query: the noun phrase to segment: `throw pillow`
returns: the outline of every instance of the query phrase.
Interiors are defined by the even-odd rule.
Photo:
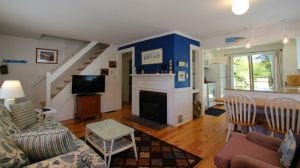
[[[0,167],[11,167],[16,168],[23,167],[29,164],[30,164],[29,158],[27,156],[13,141],[6,138],[2,136],[0,136]]]
[[[294,136],[296,140],[296,149],[293,160],[292,161],[290,167],[297,167],[297,164],[299,164],[298,168],[299,166],[300,168],[300,135],[298,135],[294,134]]]
[[[16,125],[22,130],[38,122],[36,113],[33,105],[32,102],[28,101],[27,102],[16,104],[12,104],[10,105],[11,113],[13,119]]]
[[[290,166],[294,156],[296,148],[296,141],[294,135],[293,137],[293,132],[290,130],[289,130],[281,144],[278,150],[278,151],[280,158],[280,162],[282,166],[286,168]]]
[[[27,155],[29,157],[30,161],[35,162],[47,159],[56,156],[67,153],[73,151],[77,149],[77,146],[69,130],[65,129],[59,129],[57,130],[51,130],[39,132],[33,132],[20,134],[16,136],[17,138],[17,143],[20,147]]]
[[[17,127],[10,116],[11,115],[6,115],[4,111],[0,107],[0,131],[1,135],[6,136],[4,137],[9,137],[20,132],[19,128]]]

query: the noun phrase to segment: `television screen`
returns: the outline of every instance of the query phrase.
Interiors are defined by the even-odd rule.
[[[99,92],[104,92],[105,90],[105,76],[95,75],[73,75],[72,78],[72,94],[91,94]]]

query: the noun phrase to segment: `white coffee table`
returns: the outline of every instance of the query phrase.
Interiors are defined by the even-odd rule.
[[[116,121],[111,119],[106,119],[108,120],[105,120],[89,124],[87,124],[86,129],[85,141],[87,141],[92,145],[104,155],[105,163],[107,163],[108,168],[110,166],[111,158],[112,155],[128,149],[132,147],[133,147],[136,160],[138,159],[137,152],[134,135],[134,129],[127,126]],[[129,138],[125,138],[127,136],[131,136],[131,141]],[[107,157],[109,157],[108,162],[107,161]]]

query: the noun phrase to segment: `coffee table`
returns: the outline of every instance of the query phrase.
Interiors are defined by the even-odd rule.
[[[130,148],[133,148],[136,160],[138,159],[137,152],[134,135],[134,129],[127,126],[116,121],[112,119],[108,119],[101,121],[88,124],[87,123],[86,130],[85,141],[87,141],[100,152],[104,155],[105,162],[109,168],[111,160],[111,156],[117,153],[121,152]],[[107,162],[107,157],[109,157],[109,158]]]

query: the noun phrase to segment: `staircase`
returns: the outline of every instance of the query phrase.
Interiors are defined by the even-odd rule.
[[[69,84],[72,80],[72,75],[78,75],[87,67],[99,56],[103,53],[108,46],[108,45],[99,43],[92,48],[90,52],[89,52],[79,60],[77,64],[75,64],[60,77],[52,83],[51,88],[51,99],[52,99]]]
[[[70,119],[74,118],[75,103],[74,102],[74,96],[71,92],[72,75],[100,75],[100,68],[108,68],[108,62],[112,60],[116,61],[118,58],[118,50],[117,46],[111,45],[101,44],[95,41],[93,41],[88,44],[76,54],[65,63],[52,73],[47,71],[46,78],[46,106],[54,108],[58,111],[52,116],[59,120],[63,120]],[[111,94],[111,90],[117,90],[114,88],[109,89],[112,84],[112,79],[110,78],[115,78],[113,74],[109,76],[106,76],[106,87],[105,92],[100,95],[102,95],[101,102],[103,102],[103,108],[109,106],[110,99],[117,100],[117,102],[121,102],[120,95],[115,95]],[[117,104],[119,106],[114,108],[120,108],[121,105]],[[117,72],[115,68],[115,70],[110,70]]]

